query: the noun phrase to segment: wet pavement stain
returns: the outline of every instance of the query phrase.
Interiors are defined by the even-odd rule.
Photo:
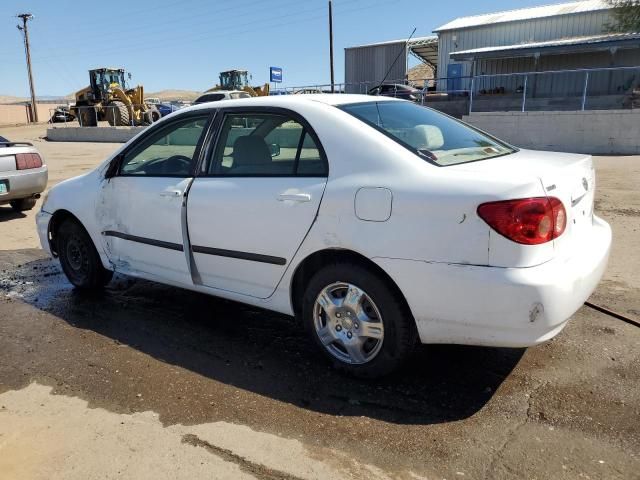
[[[56,261],[44,258],[41,251],[0,252],[0,329],[0,391],[23,387],[33,380],[54,387],[54,393],[75,395],[87,400],[91,406],[122,413],[155,411],[164,425],[224,421],[291,438],[300,438],[310,445],[335,448],[385,469],[413,468],[417,472],[443,472],[453,477],[458,470],[480,477],[491,468],[501,478],[501,467],[512,459],[504,454],[510,443],[544,425],[580,425],[566,419],[577,414],[561,407],[563,399],[582,391],[580,377],[597,373],[602,359],[586,357],[582,366],[566,360],[575,349],[602,337],[593,326],[601,318],[585,313],[572,332],[549,344],[528,350],[443,346],[419,347],[408,365],[392,377],[376,381],[363,381],[340,375],[327,366],[295,319],[244,305],[149,282],[118,276],[102,294],[84,295],[69,286]],[[584,450],[619,448],[625,453],[638,444],[638,427],[630,426],[621,440],[605,424],[616,424],[604,414],[598,417],[603,426],[591,426],[586,430],[597,442]],[[629,407],[619,410],[628,416],[637,411],[638,393],[619,392],[609,384],[603,395],[624,396]],[[554,458],[568,454],[573,436],[565,431],[550,443],[557,451]],[[620,353],[618,361],[627,376],[634,370],[638,355]],[[621,452],[616,467],[620,472],[638,463]],[[616,343],[627,334],[624,326],[603,324],[618,333],[606,336]],[[527,461],[544,470],[556,464],[536,455]],[[573,384],[561,390],[554,385],[564,382],[563,371],[573,374]],[[560,407],[546,407],[550,395]],[[593,404],[579,403],[586,412]]]

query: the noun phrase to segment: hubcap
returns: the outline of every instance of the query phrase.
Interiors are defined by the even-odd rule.
[[[346,363],[355,364],[364,364],[374,359],[381,349],[384,337],[384,325],[378,308],[369,296],[360,288],[352,284],[337,282],[324,288],[317,297],[314,307],[314,327],[319,339],[327,351],[336,358]]]

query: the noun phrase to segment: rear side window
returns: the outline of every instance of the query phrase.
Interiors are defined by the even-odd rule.
[[[207,174],[219,176],[327,176],[326,164],[313,137],[301,123],[285,115],[275,114],[227,114],[224,119],[216,147]]]
[[[487,159],[516,152],[515,149],[464,124],[438,112],[409,102],[394,101],[374,102],[344,105],[340,108],[385,134],[431,163],[442,166],[451,165]]]
[[[203,103],[208,102],[217,101],[221,100],[225,98],[225,94],[208,94],[202,96],[197,99],[196,103]]]

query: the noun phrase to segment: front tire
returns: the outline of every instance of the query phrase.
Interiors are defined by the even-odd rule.
[[[105,109],[105,115],[108,122],[111,126],[130,126],[130,116],[128,107],[123,102],[118,100],[114,100],[107,105]]]
[[[397,369],[410,355],[416,343],[417,335],[414,321],[403,301],[386,280],[372,270],[356,263],[345,262],[326,266],[312,276],[305,291],[302,307],[302,316],[306,327],[314,342],[335,368],[357,377],[372,378],[386,375]]]
[[[34,208],[36,204],[36,198],[25,198],[23,199],[13,200],[9,202],[14,211],[19,212],[26,211],[30,210]]]
[[[69,219],[63,222],[56,231],[56,247],[62,268],[69,281],[76,287],[83,290],[97,290],[102,288],[111,280],[113,273],[103,267],[101,260],[91,238],[84,228],[76,221]]]

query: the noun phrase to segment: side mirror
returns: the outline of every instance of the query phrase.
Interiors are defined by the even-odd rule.
[[[119,170],[120,165],[124,157],[124,154],[120,154],[115,157],[111,161],[106,170],[104,175],[105,179],[109,179],[115,177]]]
[[[280,145],[275,143],[270,145],[270,149],[271,157],[276,157],[280,155],[281,151]]]

